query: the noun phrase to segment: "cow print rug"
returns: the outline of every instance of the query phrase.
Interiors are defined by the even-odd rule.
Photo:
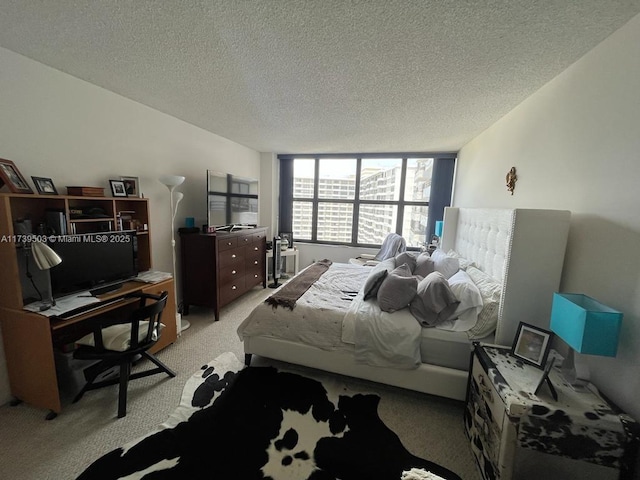
[[[217,358],[191,377],[185,386],[180,405],[166,422],[145,437],[108,453],[94,462],[79,476],[77,480],[104,479],[186,479],[355,480],[376,479],[385,480],[434,479],[461,480],[458,476],[441,466],[410,454],[403,446],[397,435],[384,425],[377,413],[378,395],[329,393],[320,381],[271,367],[246,367],[230,352]]]

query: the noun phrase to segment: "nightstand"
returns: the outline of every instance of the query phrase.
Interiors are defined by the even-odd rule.
[[[548,374],[558,394],[558,401],[553,399],[545,384],[536,395],[532,394],[544,372],[510,355],[510,348],[474,343],[465,410],[465,430],[482,476],[486,480],[522,480],[589,479],[598,480],[613,479],[630,480],[634,478],[640,432],[638,423],[594,391],[577,392],[563,382],[554,368]]]

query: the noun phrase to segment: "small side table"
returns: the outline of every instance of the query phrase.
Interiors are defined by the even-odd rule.
[[[295,276],[298,272],[299,268],[299,254],[298,250],[294,247],[295,248],[289,248],[285,250],[281,250],[280,255],[282,257],[293,257],[293,272]],[[268,250],[266,255],[267,259],[267,270],[271,263],[269,259],[273,258],[273,250]],[[268,272],[267,277],[271,276]]]
[[[602,480],[611,479],[634,480],[640,434],[638,423],[600,395],[593,391],[577,392],[563,382],[557,371],[552,369],[549,376],[558,394],[558,401],[554,400],[545,385],[536,396],[533,392],[543,372],[510,355],[510,348],[474,343],[465,414],[465,430],[482,476],[485,480],[584,479]]]

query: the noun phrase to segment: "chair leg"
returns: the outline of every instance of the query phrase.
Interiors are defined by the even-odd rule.
[[[120,365],[120,378],[119,391],[118,414],[118,419],[126,416],[127,395],[127,391],[129,379],[131,368],[131,364],[127,362]]]
[[[176,373],[159,360],[153,355],[147,352],[142,352],[142,355],[146,358],[152,362],[168,375],[172,378],[176,376]]]
[[[93,380],[92,378],[91,380],[87,381],[83,387],[80,391],[74,398],[71,403],[75,403],[79,401],[83,396],[90,388],[92,384]]]
[[[93,383],[98,375],[99,370],[94,370],[96,371],[91,371],[89,376],[85,384],[78,394],[73,399],[72,403],[78,402],[83,396],[86,392],[93,389]]]

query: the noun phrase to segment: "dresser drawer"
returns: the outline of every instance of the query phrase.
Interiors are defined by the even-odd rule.
[[[245,269],[245,275],[254,279],[262,281],[264,277],[265,273],[265,269],[264,265],[259,264],[255,265],[247,265]]]
[[[228,250],[218,252],[218,262],[219,268],[231,267],[239,265],[244,265],[245,262],[244,257],[244,248],[236,248]]]
[[[226,266],[219,269],[219,281],[222,289],[226,284],[230,284],[237,283],[237,278],[242,278],[245,274],[246,270],[244,264],[240,263],[239,264]]]
[[[260,232],[255,232],[251,234],[251,237],[254,243],[259,243],[265,241],[266,241],[266,236],[265,231],[258,231]]]
[[[221,305],[225,305],[241,295],[246,291],[245,285],[245,281],[244,276],[237,278],[232,282],[224,284],[221,284],[219,288],[220,302]]]
[[[261,248],[256,249],[257,245],[253,245],[245,247],[245,264],[248,268],[253,266],[258,267],[262,266],[264,269],[265,256]]]
[[[494,428],[498,431],[502,430],[503,421],[506,413],[505,406],[495,388],[493,384],[490,380],[487,372],[483,369],[477,356],[474,356],[473,367],[472,372],[473,380],[477,386],[479,398],[483,408],[486,412],[487,419],[495,423]]]
[[[238,246],[245,246],[250,244],[253,243],[253,239],[251,234],[248,234],[237,237],[238,242]]]
[[[219,252],[220,252],[235,248],[238,246],[238,237],[222,237],[218,239],[217,238],[217,243]]]

